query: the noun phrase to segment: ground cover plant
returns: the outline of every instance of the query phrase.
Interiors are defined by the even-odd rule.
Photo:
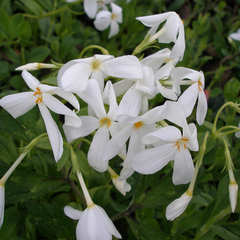
[[[27,0],[0,0],[0,192],[0,240],[75,239],[150,239],[240,239],[238,189],[240,182],[239,135],[240,45],[240,4],[239,0],[225,1],[185,1],[107,0],[103,1]]]

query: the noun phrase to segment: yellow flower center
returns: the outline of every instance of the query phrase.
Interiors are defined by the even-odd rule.
[[[180,148],[183,144],[184,149],[188,148],[186,147],[186,143],[190,140],[186,138],[181,138],[180,140],[176,142],[175,146],[177,146],[179,152],[180,152]]]
[[[91,67],[92,71],[100,71],[101,62],[100,59],[93,59],[91,63]]]
[[[117,17],[117,15],[113,14],[111,14],[111,20],[115,20]]]
[[[137,130],[138,129],[144,125],[145,124],[141,121],[140,121],[136,123],[135,122],[134,126]]]
[[[104,118],[100,120],[100,121],[101,126],[100,127],[106,126],[106,128],[110,127],[111,125],[111,120],[108,119],[108,118]]]
[[[36,96],[37,100],[36,99],[35,103],[41,103],[42,101],[42,94],[41,90],[37,87],[36,89],[38,90],[34,92],[36,93],[33,94],[33,96]]]
[[[198,82],[198,87],[200,91],[202,91],[202,87],[203,85],[200,80],[200,79],[199,77],[197,84]]]

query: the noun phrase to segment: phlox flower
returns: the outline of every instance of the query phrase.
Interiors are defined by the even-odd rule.
[[[110,38],[118,34],[119,30],[119,26],[118,23],[122,23],[122,8],[117,5],[113,3],[111,3],[112,13],[108,11],[104,10],[97,13],[94,23],[95,28],[99,30],[100,31],[102,31],[108,28],[110,24],[110,31],[108,37],[109,38]]]
[[[61,134],[59,130],[48,109],[48,108],[54,112],[59,114],[66,115],[71,119],[71,124],[76,127],[79,127],[81,124],[81,120],[77,117],[75,113],[65,106],[64,104],[51,95],[56,94],[64,98],[70,102],[75,108],[79,110],[79,104],[77,100],[73,94],[64,91],[60,88],[46,85],[41,83],[32,75],[25,70],[22,72],[22,76],[28,86],[32,91],[19,93],[14,94],[3,97],[0,101],[0,105],[6,110],[15,118],[16,118],[24,114],[30,110],[36,105],[38,105],[40,111],[44,121],[50,142],[52,147],[55,160],[58,161],[62,155],[63,149],[63,142]]]
[[[109,133],[112,135],[121,129],[115,121],[117,116],[118,107],[114,91],[110,80],[105,87],[108,88],[109,107],[109,111],[107,114],[104,106],[100,88],[96,80],[90,78],[87,89],[83,92],[78,94],[82,99],[89,104],[94,113],[94,116],[80,116],[81,122],[82,120],[82,125],[78,128],[73,127],[68,125],[68,119],[63,127],[65,134],[67,138],[68,142],[70,142],[80,137],[83,137],[88,135],[97,129],[88,152],[88,160],[90,165],[96,170],[101,172],[106,171],[108,166],[108,162],[101,161],[101,157],[105,146],[109,140]]]
[[[159,43],[167,43],[174,42],[175,44],[172,49],[172,51],[170,55],[170,58],[178,58],[182,59],[184,54],[185,48],[185,41],[184,26],[182,21],[176,12],[167,12],[167,13],[163,13],[149,16],[137,17],[136,19],[140,21],[146,26],[151,28],[149,31],[150,37],[150,41],[155,39],[158,38]],[[160,24],[164,22],[165,20],[166,22],[162,28],[158,33],[157,30]]]
[[[236,33],[232,33],[228,36],[231,38],[235,40],[240,41],[240,28],[239,28]]]
[[[73,60],[65,64],[59,71],[57,79],[58,81],[58,85],[62,87],[64,90],[76,93],[83,92],[87,87],[89,78],[95,79],[99,83],[101,90],[103,90],[104,84],[104,78],[110,76],[122,78],[134,78],[138,77],[140,78],[143,76],[140,61],[134,56],[123,56],[115,58],[111,55],[99,55],[97,54],[92,57],[80,59]]]
[[[173,69],[170,74],[175,83],[175,88],[177,92],[180,92],[180,84],[183,79],[190,79],[192,82],[191,86],[186,90],[181,95],[178,100],[179,103],[182,107],[185,113],[185,116],[188,117],[192,112],[197,99],[198,98],[197,112],[196,116],[198,124],[202,125],[206,116],[207,110],[207,100],[204,91],[205,81],[203,73],[200,70],[200,72],[190,69],[182,67],[178,67]]]
[[[88,207],[83,211],[76,210],[69,206],[65,206],[64,211],[67,216],[75,220],[79,220],[77,226],[76,230],[76,234],[77,240],[83,240],[81,239],[88,240],[111,240],[113,235],[117,238],[121,239],[121,236],[110,219],[106,213],[100,206],[93,204],[92,206]]]
[[[229,187],[229,196],[231,207],[232,212],[234,213],[237,203],[238,193],[238,186],[235,180],[234,182],[230,182]]]
[[[173,122],[173,123],[177,124],[183,128],[183,133],[177,128],[173,126],[166,126],[148,134],[141,139],[144,144],[151,144],[155,146],[155,147],[142,151],[136,154],[131,160],[132,168],[136,171],[143,174],[151,174],[155,173],[161,169],[166,165],[172,160],[174,160],[173,176],[172,180],[175,185],[181,184],[185,184],[190,182],[193,176],[194,172],[194,167],[191,155],[189,150],[198,151],[198,147],[197,134],[196,126],[192,123],[188,125],[187,124],[183,111],[181,107],[178,103],[166,102],[160,110],[158,114],[163,118]]]
[[[123,180],[126,179],[133,174],[134,171],[132,167],[131,162],[132,158],[139,152],[145,149],[145,145],[141,141],[142,137],[147,134],[155,130],[156,128],[156,122],[160,121],[161,117],[157,115],[161,107],[157,107],[147,112],[141,116],[135,117],[127,115],[119,115],[117,120],[125,126],[109,140],[104,149],[102,159],[103,161],[107,161],[111,159],[116,156],[122,147],[127,141],[129,139],[128,151],[125,159],[123,163],[123,168],[120,174],[119,180]]]
[[[167,206],[166,211],[166,218],[171,221],[172,221],[183,213],[187,207],[193,196],[192,195],[192,194],[187,191],[185,193],[181,195],[181,197],[175,200]]]

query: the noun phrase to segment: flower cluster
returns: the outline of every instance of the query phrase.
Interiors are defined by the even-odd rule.
[[[65,116],[65,121],[63,127],[64,133],[69,144],[78,139],[92,134],[94,135],[88,152],[89,165],[97,171],[102,172],[109,171],[114,184],[124,196],[131,188],[126,181],[135,171],[144,174],[152,174],[166,166],[170,161],[174,161],[172,181],[175,185],[190,183],[197,176],[190,151],[198,151],[197,129],[194,123],[188,123],[187,118],[195,113],[193,109],[197,101],[196,114],[196,120],[199,125],[203,124],[207,111],[207,101],[204,91],[205,82],[203,73],[195,70],[176,66],[183,57],[185,49],[184,27],[183,22],[175,12],[169,12],[161,14],[136,18],[151,29],[141,44],[135,49],[134,54],[139,53],[156,40],[161,43],[174,43],[173,49],[165,48],[140,60],[135,55],[118,56],[96,54],[91,57],[72,60],[62,66],[59,71],[57,77],[58,86],[50,86],[42,84],[25,69],[22,73],[22,77],[32,91],[5,96],[0,101],[0,105],[5,109],[15,118],[25,113],[37,104],[43,117],[52,148],[55,160],[59,160],[63,152],[63,138],[48,109],[54,112]],[[92,202],[86,189],[84,195],[89,200],[87,208],[84,213],[65,206],[65,213],[70,217],[79,221],[77,228],[77,239],[84,239],[103,239],[111,239],[112,235],[120,239],[120,235],[102,208]],[[113,13],[107,12],[105,5],[111,1],[101,1],[103,11],[97,12],[100,2],[96,0],[84,0],[84,8],[89,17],[95,18],[94,23],[97,29],[102,30],[111,24],[110,37],[118,32],[117,22],[121,22],[121,8],[111,2]],[[192,188],[168,206],[166,214],[168,219],[172,220],[183,212],[192,198]],[[123,160],[121,172],[119,176],[110,168],[109,163],[117,154]],[[159,94],[167,100],[163,105],[149,109],[149,101]],[[80,109],[76,96],[88,104],[88,116],[76,115]],[[55,94],[68,101],[76,110],[71,110],[51,95]],[[85,189],[82,177],[78,173],[82,187]],[[184,92],[181,88],[182,85],[189,86]],[[90,221],[94,229],[91,232]]]

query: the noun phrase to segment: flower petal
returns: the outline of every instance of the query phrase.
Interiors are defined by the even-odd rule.
[[[37,87],[41,84],[39,80],[37,79],[31,74],[25,70],[22,71],[22,76],[29,88],[33,90],[34,91],[36,90],[36,86]]]
[[[207,112],[207,101],[206,96],[204,92],[205,91],[199,91],[198,99],[197,112],[197,121],[199,125],[202,125],[206,116]]]
[[[42,104],[38,104],[39,108],[40,111],[43,118],[48,135],[50,141],[54,156],[56,162],[61,158],[63,151],[63,142],[61,134],[57,126],[50,113],[45,105],[41,103]]]
[[[64,210],[65,215],[72,219],[77,220],[79,220],[80,219],[82,215],[82,211],[77,210],[73,208],[70,206],[66,206],[65,205]]]
[[[93,19],[95,16],[97,12],[98,6],[97,1],[95,0],[84,0],[84,10],[88,16],[88,17]]]
[[[107,11],[100,11],[96,16],[94,23],[95,28],[100,31],[102,31],[108,28],[111,22],[111,12]]]
[[[109,38],[110,38],[118,34],[119,30],[119,26],[117,22],[115,21],[111,21],[110,26],[110,31],[108,37]]]
[[[16,118],[24,114],[30,110],[37,104],[35,102],[37,97],[33,96],[34,92],[21,92],[23,93],[19,93],[8,95],[4,97],[0,100],[0,106],[1,106],[7,111],[15,118]]]

